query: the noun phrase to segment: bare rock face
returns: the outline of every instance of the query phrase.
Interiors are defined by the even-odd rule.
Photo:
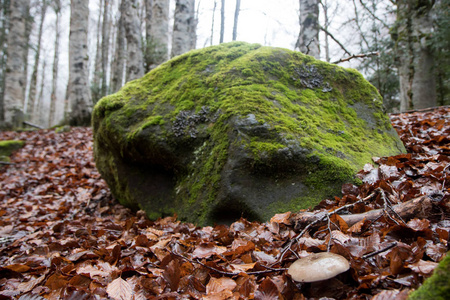
[[[136,209],[143,209],[151,219],[176,213],[180,218],[201,225],[233,221],[243,216],[253,220],[266,221],[277,212],[294,211],[313,206],[325,198],[339,195],[342,183],[356,182],[354,175],[374,156],[396,155],[406,150],[383,112],[381,96],[358,72],[326,63],[294,51],[238,42],[233,42],[190,52],[166,62],[140,79],[127,83],[118,93],[102,98],[95,107],[93,117],[96,165],[117,199],[123,204]]]

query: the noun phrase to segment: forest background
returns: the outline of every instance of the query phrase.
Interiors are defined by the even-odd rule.
[[[279,1],[257,0],[73,0],[0,0],[0,124],[5,128],[21,127],[21,120],[44,128],[64,123],[75,125],[89,125],[91,107],[102,97],[116,91],[126,82],[139,77],[172,57],[191,50],[234,40],[240,40],[298,50],[326,61],[358,69],[380,91],[388,111],[400,111],[449,104],[450,45],[450,0],[427,1],[423,0],[287,0]]]

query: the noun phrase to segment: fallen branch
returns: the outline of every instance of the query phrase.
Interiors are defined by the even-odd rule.
[[[354,55],[350,55],[349,57],[343,58],[334,62],[331,63],[336,64],[337,64],[348,61],[355,58],[363,58],[373,56],[379,56],[379,52],[369,52],[371,53],[366,53]]]
[[[192,264],[198,264],[210,270],[218,273],[224,276],[235,277],[233,276],[238,276],[241,272],[231,272],[223,271],[213,267],[207,265],[203,263],[198,259],[193,260],[186,257],[173,251],[169,250],[171,254],[189,262]],[[267,270],[255,271],[250,271],[244,272],[248,275],[260,275],[268,273],[285,271],[288,269],[286,268],[273,268],[268,266],[260,265],[266,269]]]
[[[365,259],[369,258],[384,252],[389,250],[396,246],[399,243],[395,242],[386,247],[377,251],[376,251],[363,255],[362,258]]]
[[[0,164],[3,165],[14,165],[15,163],[8,162],[4,161],[0,161]]]
[[[41,129],[45,129],[45,128],[41,126],[27,121],[23,121],[23,124],[36,128]]]
[[[392,210],[395,214],[403,219],[410,219],[414,217],[425,217],[427,212],[431,207],[431,199],[427,196],[423,196],[392,206]],[[382,216],[386,211],[385,207],[381,209],[375,209],[364,213],[354,214],[338,214],[347,224],[350,227],[356,223],[364,219],[369,221],[373,221]],[[323,217],[313,212],[303,212],[301,213],[295,214],[290,218],[297,224],[311,224],[316,221],[320,218],[321,221]]]

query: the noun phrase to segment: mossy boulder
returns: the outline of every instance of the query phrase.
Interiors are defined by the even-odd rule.
[[[166,62],[140,79],[127,83],[119,92],[101,99],[95,107],[93,114],[96,165],[117,199],[124,205],[146,211],[150,219],[177,213],[180,218],[200,225],[231,221],[242,216],[255,220],[268,220],[274,213],[311,207],[327,197],[339,196],[342,183],[355,181],[354,174],[375,156],[395,155],[405,151],[404,147],[383,111],[381,95],[357,71],[336,66],[290,50],[237,42],[192,51]]]
[[[8,162],[10,161],[10,157],[14,151],[15,151],[21,148],[25,145],[25,142],[20,140],[6,140],[4,141],[0,141],[0,161]]]
[[[432,276],[426,280],[422,286],[418,289],[410,294],[407,300],[426,300],[430,299],[435,300],[443,300],[450,299],[450,251],[445,257],[438,265],[434,271]]]

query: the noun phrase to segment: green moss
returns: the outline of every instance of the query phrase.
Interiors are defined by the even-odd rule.
[[[167,167],[164,160],[181,161],[174,175],[177,192],[177,205],[191,207],[180,213],[192,220],[207,220],[209,207],[216,199],[218,182],[229,155],[230,142],[248,150],[254,161],[270,164],[271,160],[293,144],[306,150],[320,162],[320,169],[307,171],[312,173],[306,179],[306,184],[312,192],[292,201],[303,208],[317,202],[317,196],[324,197],[340,190],[340,184],[345,181],[354,181],[353,175],[375,156],[395,155],[405,149],[397,142],[387,116],[381,112],[381,97],[376,90],[356,71],[325,63],[295,51],[236,42],[192,51],[168,61],[139,79],[126,84],[119,92],[101,99],[95,107],[93,119],[95,135],[104,138],[101,142],[119,157],[128,153],[130,162],[154,152],[165,158],[150,162]],[[241,137],[236,141],[229,140],[235,129],[228,126],[231,118],[245,119],[251,113],[260,125],[264,127],[269,137],[249,138]],[[178,158],[164,156],[163,144],[178,150]],[[367,117],[365,122],[360,118],[368,108],[376,108],[380,111]],[[110,168],[113,163],[105,162],[98,167],[104,169]],[[141,142],[145,137],[155,142],[143,146]],[[114,178],[118,185],[125,185],[121,178]],[[162,135],[168,138],[163,141],[156,139]],[[394,142],[393,147],[379,147]],[[178,121],[180,129],[173,129]],[[324,188],[335,182],[333,188]]]
[[[446,257],[441,261],[433,273],[433,275],[425,281],[423,285],[418,289],[410,294],[408,298],[410,300],[425,300],[429,299],[438,300],[443,300],[450,299],[450,254],[447,253]]]
[[[25,145],[25,141],[17,140],[8,140],[4,141],[0,141],[0,160],[9,161],[9,156],[15,151],[21,148]]]

